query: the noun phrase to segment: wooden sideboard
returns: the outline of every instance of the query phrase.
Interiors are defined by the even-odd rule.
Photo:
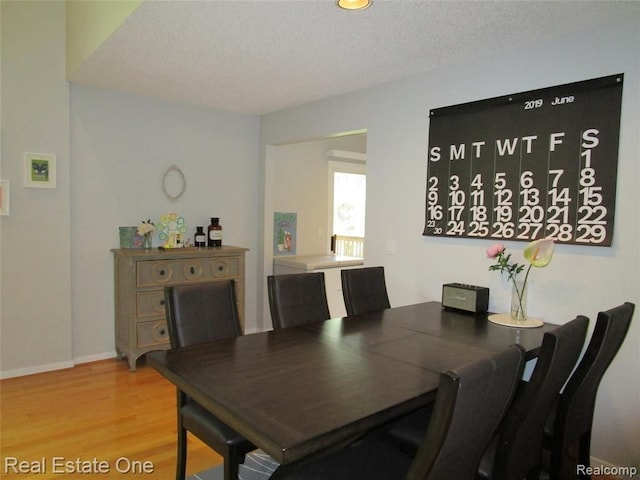
[[[170,250],[150,249],[113,249],[114,258],[115,328],[116,350],[120,358],[128,357],[130,371],[135,371],[137,359],[148,351],[169,349],[169,339],[165,316],[164,295],[164,287],[168,285],[193,283],[219,279],[233,279],[235,283],[241,325],[244,330],[245,258],[246,248],[223,245],[215,248],[179,248]]]

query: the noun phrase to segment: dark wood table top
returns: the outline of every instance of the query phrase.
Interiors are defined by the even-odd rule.
[[[149,352],[147,356],[149,364],[203,406],[281,463],[288,463],[351,439],[355,436],[432,401],[437,390],[439,374],[517,343],[525,347],[529,358],[536,357],[544,333],[558,326],[549,324],[533,329],[519,329],[490,324],[484,314],[476,315],[444,310],[438,301],[393,308],[371,314],[333,319],[303,326],[253,334],[176,350]]]

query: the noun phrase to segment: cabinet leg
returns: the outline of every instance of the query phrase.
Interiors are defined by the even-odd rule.
[[[129,371],[136,371],[136,363],[137,359],[136,357],[128,356],[124,353],[118,350],[116,350],[117,355],[117,359],[123,361],[127,358],[129,366]]]
[[[129,369],[130,372],[135,372],[136,370],[136,359],[137,358],[129,356],[131,357],[128,357]]]

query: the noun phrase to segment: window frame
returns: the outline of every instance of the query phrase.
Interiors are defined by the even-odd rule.
[[[329,160],[328,163],[328,210],[327,229],[330,239],[334,234],[334,227],[333,223],[334,217],[334,173],[347,173],[364,175],[366,180],[366,161],[351,161]],[[328,252],[331,253],[329,241]],[[366,199],[365,201],[365,211],[366,209]]]

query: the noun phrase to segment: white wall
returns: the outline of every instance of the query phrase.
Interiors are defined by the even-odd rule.
[[[64,2],[1,2],[2,68],[2,137],[1,166],[2,178],[11,181],[11,215],[0,217],[1,252],[0,261],[2,302],[0,306],[1,338],[1,372],[12,371],[16,374],[31,373],[40,369],[60,368],[72,365],[71,285],[70,233],[69,130],[69,90],[64,71],[65,45]],[[53,189],[24,188],[24,152],[48,153],[57,155],[57,187]]]
[[[491,287],[491,310],[505,310],[510,290],[496,273],[489,272],[484,251],[491,241],[423,237],[428,123],[429,109],[619,73],[625,73],[620,139],[618,184],[614,241],[611,248],[558,245],[551,266],[533,273],[529,301],[531,311],[550,322],[564,323],[581,313],[595,319],[597,312],[627,301],[640,302],[640,266],[638,234],[640,195],[638,191],[640,147],[638,136],[640,129],[640,18],[609,27],[575,35],[494,58],[486,58],[377,87],[264,116],[261,120],[261,141],[267,166],[275,150],[271,145],[321,136],[331,132],[367,129],[367,194],[366,263],[385,265],[391,304],[399,305],[428,300],[440,300],[442,283],[457,281]],[[640,458],[640,390],[639,361],[640,319],[635,318],[627,339],[601,385],[596,410],[592,455],[618,465],[638,465]],[[522,255],[523,243],[507,243],[517,257]],[[386,255],[389,242],[396,242],[396,255]],[[267,191],[265,207],[267,212],[272,198]],[[271,181],[266,170],[265,185]],[[261,267],[268,269],[268,260]]]

